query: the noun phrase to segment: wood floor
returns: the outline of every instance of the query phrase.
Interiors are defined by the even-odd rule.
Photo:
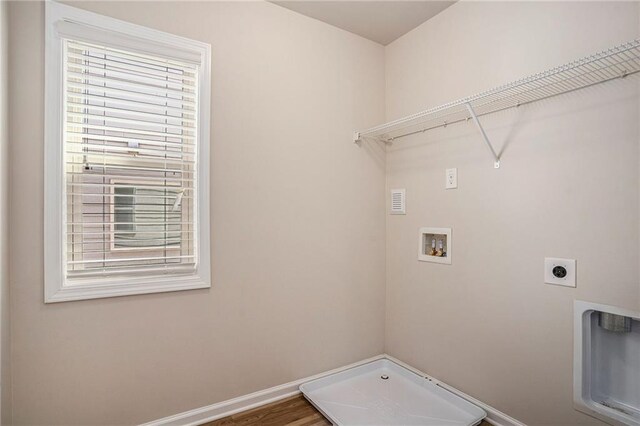
[[[224,418],[208,423],[202,426],[227,426],[236,425],[251,426],[255,425],[268,426],[278,426],[282,425],[295,426],[315,426],[326,425],[331,426],[331,423],[319,412],[300,394],[283,400]]]
[[[259,425],[264,426],[318,426],[322,425],[331,426],[331,423],[325,418],[301,395],[297,395],[292,397],[250,410],[211,422],[207,423],[202,426],[234,426],[238,425],[249,426]],[[488,423],[483,421],[480,426],[492,426]]]

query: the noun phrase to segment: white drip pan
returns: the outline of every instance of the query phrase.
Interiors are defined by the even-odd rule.
[[[308,400],[335,425],[406,425],[447,426],[451,425],[470,426],[479,424],[486,415],[485,411],[417,374],[389,360],[381,359],[370,363],[303,384],[300,389]]]

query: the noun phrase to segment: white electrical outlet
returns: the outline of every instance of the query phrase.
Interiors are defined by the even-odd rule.
[[[570,287],[576,287],[576,259],[549,258],[545,258],[545,283],[548,284],[558,285]]]
[[[448,189],[453,189],[457,188],[457,168],[449,168],[451,169],[446,169],[446,177],[445,188]]]

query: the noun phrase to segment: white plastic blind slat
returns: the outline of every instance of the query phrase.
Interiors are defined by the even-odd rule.
[[[97,122],[101,122],[105,125],[113,125],[110,123],[120,123],[120,126],[130,126],[134,129],[157,131],[163,131],[170,135],[176,133],[193,131],[193,127],[176,125],[169,123],[170,117],[166,117],[165,122],[159,122],[157,118],[154,120],[133,119],[120,116],[114,116],[101,113],[91,113],[87,111],[80,112],[67,110],[66,113],[71,120],[69,124],[74,125],[80,120],[86,120],[88,124],[93,124]]]
[[[133,274],[137,276],[193,272],[197,263],[195,244],[197,103],[198,66],[190,62],[141,54],[72,40],[64,40],[64,99],[65,125],[64,140],[66,200],[65,234],[66,274],[69,280]]]
[[[97,84],[83,83],[75,83],[77,82],[67,80],[66,83],[67,87],[82,90],[92,91],[96,89],[102,91],[107,95],[116,96],[121,96],[125,95],[129,98],[135,98],[145,102],[142,103],[154,102],[158,103],[159,102],[171,104],[180,102],[186,106],[194,106],[195,102],[187,98],[174,100],[170,98],[167,100],[166,94],[143,91],[136,91],[135,88],[125,88],[107,87],[101,86],[99,82]]]

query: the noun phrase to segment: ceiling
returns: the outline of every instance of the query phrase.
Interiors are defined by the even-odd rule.
[[[456,1],[376,1],[348,0],[338,1],[298,0],[272,1],[273,3],[361,36],[384,45],[388,44],[434,16],[453,4]]]

